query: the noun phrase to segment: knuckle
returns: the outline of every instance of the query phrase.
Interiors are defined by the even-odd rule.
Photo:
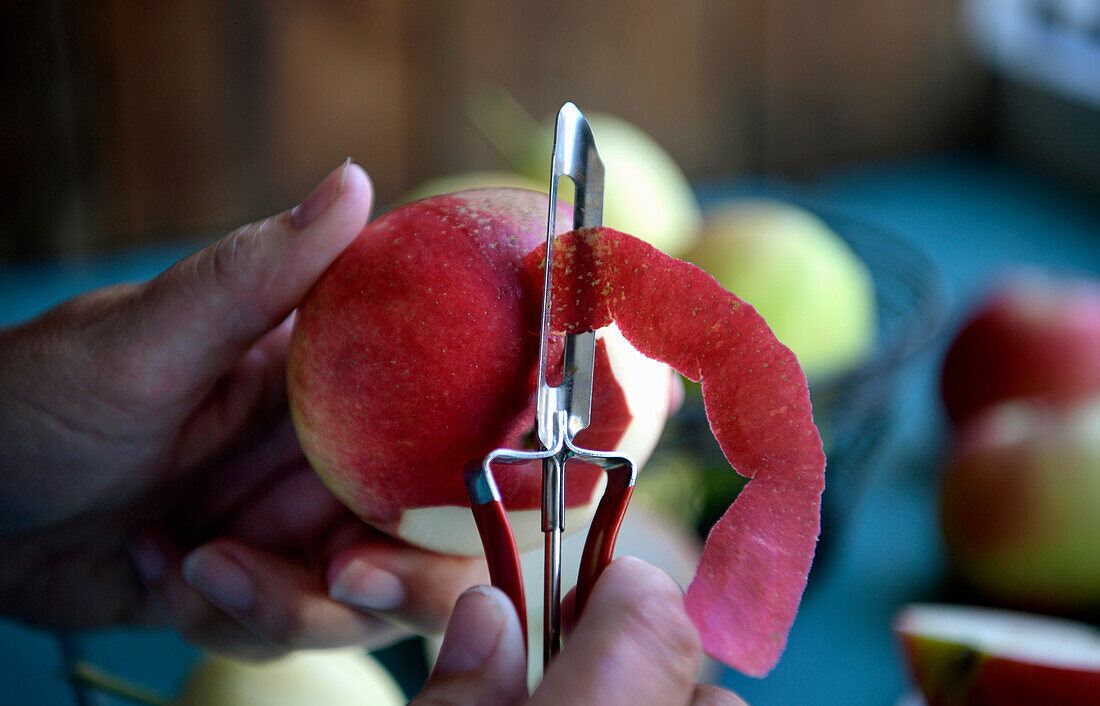
[[[255,240],[256,234],[260,228],[260,224],[249,224],[239,228],[215,243],[207,252],[207,256],[204,266],[207,270],[213,283],[223,289],[232,290],[239,286],[242,275],[247,272],[247,259],[250,249],[247,245]]]
[[[456,600],[465,590],[475,585],[489,582],[485,561],[465,558],[432,556],[418,563],[413,570],[402,575],[408,591],[406,602],[394,612],[409,621],[420,630],[430,633],[440,633],[446,627]]]
[[[260,617],[259,629],[267,640],[272,644],[287,650],[295,649],[305,644],[305,638],[307,631],[306,622],[301,614],[295,611],[278,611]]]

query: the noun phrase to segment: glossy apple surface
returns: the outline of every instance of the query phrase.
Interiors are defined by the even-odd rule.
[[[962,327],[948,350],[942,366],[941,387],[944,404],[949,417],[957,424],[998,401],[1023,397],[1036,399],[1050,405],[1068,404],[1088,396],[1100,395],[1100,281],[1031,272],[1013,276],[979,304],[972,316]]]

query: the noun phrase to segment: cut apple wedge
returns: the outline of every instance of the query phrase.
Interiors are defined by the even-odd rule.
[[[914,680],[930,706],[1004,706],[1048,704],[1100,704],[1100,631],[1087,625],[1066,620],[997,609],[931,604],[913,604],[900,611],[894,626]]]

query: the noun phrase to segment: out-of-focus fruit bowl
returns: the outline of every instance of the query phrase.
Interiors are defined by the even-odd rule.
[[[828,461],[822,512],[822,531],[818,562],[845,527],[869,475],[887,447],[897,426],[897,407],[903,371],[917,353],[926,347],[941,327],[946,311],[946,289],[937,267],[915,245],[889,229],[823,207],[803,204],[834,230],[870,270],[876,301],[877,328],[871,349],[862,364],[828,378],[809,380],[815,420],[821,432]],[[684,517],[705,534],[746,482],[728,466],[709,431],[697,385],[689,385],[684,405],[667,426],[662,442],[639,479],[639,495]]]

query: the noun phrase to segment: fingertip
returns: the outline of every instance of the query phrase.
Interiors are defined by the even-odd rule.
[[[344,163],[325,176],[301,203],[289,211],[290,222],[299,230],[305,230],[329,210],[342,202],[352,207],[370,203],[373,199],[373,186],[365,171],[349,157]]]
[[[368,533],[333,551],[324,573],[330,597],[347,605],[366,610],[421,634],[440,634],[443,630],[461,593],[472,586],[489,581],[484,561],[430,553],[382,536],[373,536]]]
[[[595,604],[611,602],[619,603],[628,595],[647,595],[663,600],[683,599],[683,590],[666,571],[632,556],[617,557],[605,570],[596,584],[589,600],[589,607]]]
[[[374,194],[373,181],[363,167],[349,158],[344,167],[338,187],[339,199],[346,194],[358,199],[364,199],[369,202],[373,202]]]
[[[231,556],[214,544],[208,544],[194,550],[185,557],[181,566],[181,571],[185,581],[212,602],[219,606],[232,612],[242,612],[252,609],[256,600],[256,590],[254,580],[238,558]]]
[[[391,572],[361,559],[353,559],[344,563],[338,571],[329,570],[329,596],[336,601],[360,609],[370,611],[392,611],[398,609],[406,601],[406,594],[403,582]]]
[[[291,220],[298,230],[308,234],[334,233],[349,243],[367,223],[373,206],[374,190],[372,181],[364,169],[349,160],[329,174],[304,201],[290,212]]]
[[[457,601],[447,627],[434,669],[415,703],[512,704],[526,699],[526,652],[518,616],[507,595],[492,586],[476,586],[464,592]]]
[[[446,630],[435,668],[436,674],[450,674],[483,669],[499,648],[502,638],[506,637],[507,621],[515,615],[506,596],[497,589],[487,586],[476,586],[464,592],[457,600]]]

